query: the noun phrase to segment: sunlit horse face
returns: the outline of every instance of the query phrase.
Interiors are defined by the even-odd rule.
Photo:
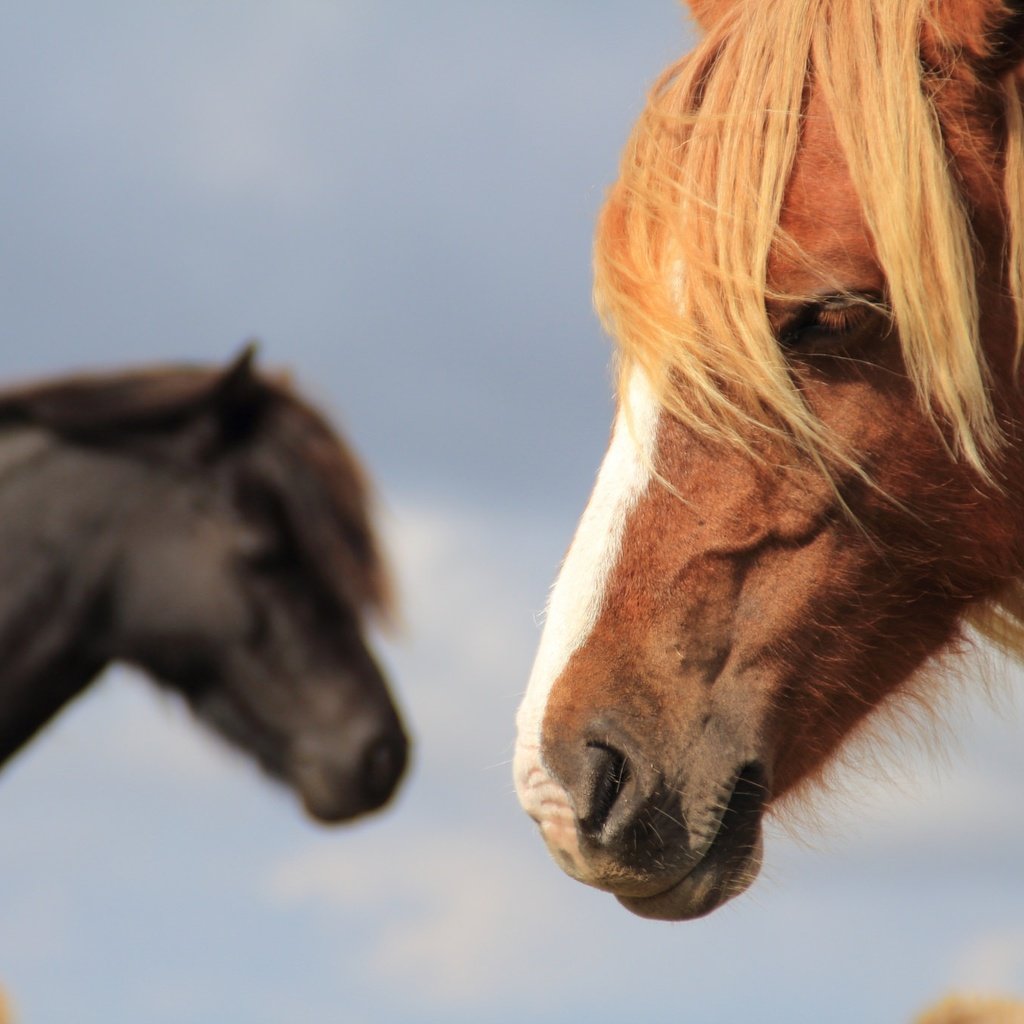
[[[834,118],[827,73],[795,83],[800,126],[781,186],[776,233],[766,247],[759,307],[786,380],[833,448],[793,443],[786,419],[735,399],[749,415],[745,436],[699,423],[707,402],[680,361],[658,377],[659,363],[624,344],[625,375],[611,444],[550,600],[540,648],[518,720],[515,778],[522,805],[537,822],[553,856],[572,877],[609,891],[639,915],[676,920],[705,914],[750,885],[762,860],[761,820],[768,806],[813,778],[871,711],[900,691],[929,658],[954,643],[966,615],[999,596],[1022,573],[1020,456],[1007,445],[981,459],[909,360],[906,267],[893,266],[893,226],[879,222],[877,195],[864,199],[863,173],[849,159],[849,131]],[[1015,91],[1007,74],[1011,48],[986,43],[1022,28],[999,3],[924,5],[947,16],[914,32],[923,57],[947,56],[943,89],[930,91],[977,245],[977,259],[960,269],[976,288],[993,417],[1010,436],[1020,415],[1013,357],[1017,330],[1005,253],[1012,242],[1003,195],[1004,138]],[[660,290],[664,306],[686,306],[686,243],[666,243],[659,263],[655,228],[643,236],[646,264],[626,252],[646,196],[631,173],[651,150],[632,144],[598,233],[598,289]],[[823,24],[845,5],[794,1],[792,21],[772,23],[781,4],[705,3],[699,12],[709,30],[689,97],[711,97],[716,87],[714,64],[744,30],[785,38],[807,33],[810,66],[823,67]],[[705,330],[686,337],[727,392],[731,363],[717,363],[713,350],[740,346],[742,326],[732,335],[705,309]],[[719,269],[737,213],[720,207],[694,231],[715,239],[715,218],[732,218],[711,252],[695,252]],[[880,34],[907,24],[892,2],[859,5],[879,18]],[[925,274],[931,256],[912,222],[909,237]],[[627,303],[611,301],[613,330],[629,327]],[[697,127],[690,138],[696,162],[707,139]],[[894,179],[880,186],[901,196],[907,185]],[[710,135],[728,131],[728,119],[719,118]],[[686,68],[661,83],[668,92]]]

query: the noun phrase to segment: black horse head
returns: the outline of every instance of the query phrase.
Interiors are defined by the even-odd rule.
[[[175,367],[47,382],[0,396],[0,763],[112,660],[131,662],[182,694],[199,716],[256,759],[270,774],[295,788],[311,814],[322,820],[343,820],[379,806],[389,798],[404,769],[408,742],[383,678],[363,638],[366,617],[388,612],[386,579],[367,511],[367,489],[360,468],[337,434],[282,381],[256,372],[248,350],[226,369]]]

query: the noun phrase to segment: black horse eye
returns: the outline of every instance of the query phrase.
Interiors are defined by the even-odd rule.
[[[793,350],[810,349],[833,345],[851,335],[884,312],[884,307],[877,296],[854,296],[839,294],[804,304],[780,327],[779,342],[785,349]]]

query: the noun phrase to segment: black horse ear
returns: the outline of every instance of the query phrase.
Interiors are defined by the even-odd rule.
[[[230,446],[249,437],[255,428],[269,398],[269,391],[265,383],[254,367],[258,346],[255,341],[249,341],[225,368],[211,391],[210,402],[216,420],[218,447]]]
[[[226,366],[214,390],[219,398],[229,398],[235,392],[248,390],[257,379],[254,369],[254,365],[258,352],[258,341],[250,340]]]

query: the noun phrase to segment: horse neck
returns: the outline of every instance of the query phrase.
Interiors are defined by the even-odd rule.
[[[37,427],[19,427],[0,430],[0,765],[101,671],[108,659],[104,652],[103,596],[114,562],[118,535],[134,494],[130,463],[65,443]]]

